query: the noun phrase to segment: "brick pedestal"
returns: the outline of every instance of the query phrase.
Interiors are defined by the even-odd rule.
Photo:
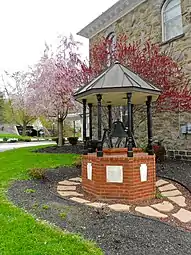
[[[112,149],[111,149],[105,152],[103,157],[99,158],[94,154],[84,155],[82,161],[82,186],[85,191],[90,194],[98,198],[103,199],[117,199],[121,200],[123,199],[131,201],[141,200],[153,198],[155,197],[156,189],[155,185],[156,177],[155,156],[140,152],[138,152],[142,150],[136,150],[133,158],[127,158],[127,149],[121,149],[121,154],[118,149],[117,154],[114,148],[112,154]],[[141,179],[140,168],[142,164],[146,165],[147,171],[147,176],[146,180]]]

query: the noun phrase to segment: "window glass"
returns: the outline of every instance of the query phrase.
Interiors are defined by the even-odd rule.
[[[181,10],[181,1],[179,0],[171,0],[166,3],[166,6],[164,3],[163,14],[162,12],[163,18],[163,40],[166,41],[183,33],[182,15]]]
[[[177,5],[180,5],[180,0],[172,0],[167,4],[165,9],[168,10]]]
[[[165,35],[166,35],[165,39],[168,40],[172,38],[181,34],[182,32],[182,17],[181,16],[177,17],[177,18],[170,21],[165,25]]]

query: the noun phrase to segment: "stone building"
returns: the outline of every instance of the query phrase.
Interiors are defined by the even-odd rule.
[[[92,44],[97,41],[103,36],[109,38],[115,42],[116,36],[121,33],[127,33],[130,42],[140,40],[143,42],[149,39],[154,43],[159,44],[163,52],[171,57],[178,62],[185,72],[189,79],[191,85],[191,0],[120,0],[85,27],[77,34],[89,39],[90,45],[90,50]],[[184,136],[181,131],[181,126],[191,123],[191,113],[173,114],[165,113],[155,115],[153,119],[154,135],[157,139],[162,140],[168,149],[176,149],[191,150],[191,135]],[[138,138],[140,138],[140,142],[144,142],[144,140],[146,129],[146,123],[143,121],[135,131]]]

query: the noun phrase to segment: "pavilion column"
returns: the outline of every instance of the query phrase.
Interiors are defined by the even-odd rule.
[[[134,107],[133,103],[131,106],[131,131],[134,136],[134,114],[133,113]]]
[[[101,104],[102,96],[103,95],[99,94],[97,96],[97,113],[98,117],[97,115],[98,119],[98,140],[97,153],[97,157],[103,157],[102,143],[102,139],[101,124],[102,115],[101,117],[102,112],[101,109]]]
[[[94,106],[90,103],[88,104],[89,110],[89,140],[87,141],[87,145],[86,145],[88,148],[88,152],[91,153],[92,153],[92,106]]]
[[[89,138],[91,142],[92,139],[92,109],[93,105],[90,103],[88,104],[89,110]]]
[[[112,106],[110,105],[108,105],[108,124],[109,130],[111,130],[112,124]]]
[[[128,157],[133,157],[133,145],[132,141],[133,143],[132,136],[132,106],[131,101],[132,97],[132,93],[127,93],[127,98],[128,114]]]
[[[83,136],[84,150],[84,155],[88,154],[87,153],[87,141],[86,126],[86,106],[87,100],[85,99],[82,100],[83,104]]]
[[[152,96],[148,96],[147,99],[146,106],[147,104],[147,119],[148,135],[148,143],[147,147],[148,153],[149,155],[153,155],[154,154],[152,146]]]

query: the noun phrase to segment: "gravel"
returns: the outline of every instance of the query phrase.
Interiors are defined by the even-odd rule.
[[[15,181],[9,190],[7,194],[10,200],[15,204],[31,213],[37,217],[48,221],[62,228],[74,233],[78,233],[82,235],[86,238],[94,241],[102,248],[106,255],[161,255],[182,255],[189,254],[191,250],[191,232],[186,232],[162,222],[146,218],[139,217],[131,214],[112,212],[105,209],[94,209],[59,197],[56,193],[56,185],[58,181],[75,177],[80,176],[80,169],[74,168],[65,168],[58,168],[47,172],[45,181],[36,181],[32,180],[26,181]]]

